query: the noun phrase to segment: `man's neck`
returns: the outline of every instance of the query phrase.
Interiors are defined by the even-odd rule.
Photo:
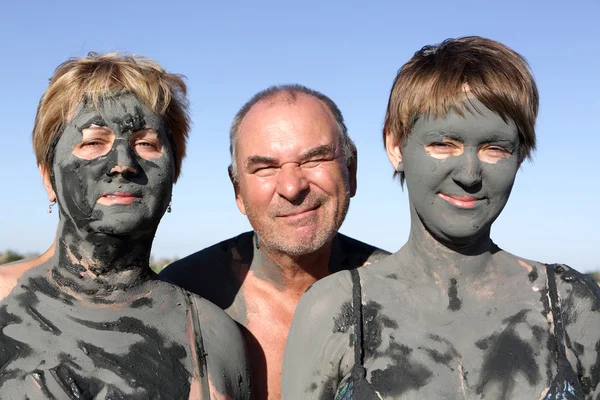
[[[280,291],[292,294],[302,294],[316,281],[330,274],[329,266],[333,244],[335,237],[331,239],[323,246],[316,251],[308,254],[298,255],[291,255],[269,248],[255,236],[255,243],[256,251],[262,252],[264,259],[253,273],[261,276],[263,279],[271,281]]]
[[[153,278],[154,274],[149,267],[150,250],[155,231],[136,235],[136,237],[111,235],[95,232],[83,231],[77,228],[73,222],[61,215],[57,236],[56,250],[51,262],[52,268],[51,274],[53,283],[64,288],[74,297],[97,303],[110,303],[124,301],[133,294],[147,281]]]

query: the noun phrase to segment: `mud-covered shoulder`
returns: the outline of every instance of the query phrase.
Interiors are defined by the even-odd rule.
[[[164,268],[159,274],[160,279],[174,284],[211,301],[223,309],[229,308],[232,304],[240,286],[240,280],[237,276],[242,272],[243,266],[250,263],[252,259],[252,242],[253,232],[245,232],[238,236],[223,241],[192,254],[173,263]]]
[[[350,271],[341,271],[316,282],[302,297],[298,303],[285,348],[282,379],[282,399],[310,399],[333,398],[341,378],[349,372],[353,364],[352,345],[352,324],[347,322],[352,321],[352,287]]]
[[[591,303],[591,309],[596,312],[600,311],[600,287],[591,275],[577,271],[577,270],[564,264],[548,264],[548,267],[554,268],[557,278],[557,286],[559,290],[559,294],[562,297],[571,293],[580,298],[589,300]]]
[[[587,398],[597,398],[600,394],[600,287],[590,275],[580,272],[566,265],[560,264],[550,264],[547,266],[555,271],[555,276],[565,332],[565,343],[569,360],[577,374]]]
[[[230,249],[235,238],[231,238],[218,243],[198,251],[176,261],[166,266],[159,274],[162,279],[167,280],[182,286],[188,278],[194,276],[198,273],[214,264],[221,264],[226,260],[226,256]]]
[[[21,278],[29,271],[44,264],[50,256],[49,257],[46,253],[41,256],[32,260],[22,261],[18,261],[11,263],[0,265],[0,301],[7,297],[16,286]]]
[[[213,398],[252,399],[250,379],[251,373],[243,337],[236,323],[222,310],[217,306],[205,299],[195,296],[195,301],[198,306],[200,326],[208,373]]]
[[[341,246],[342,252],[350,259],[348,262],[357,266],[361,266],[375,263],[387,257],[391,253],[387,251],[368,244],[342,234],[338,234],[338,238]]]

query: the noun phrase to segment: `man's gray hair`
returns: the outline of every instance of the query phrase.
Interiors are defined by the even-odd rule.
[[[242,121],[252,107],[261,101],[275,98],[279,96],[284,96],[284,100],[290,104],[296,101],[296,95],[300,93],[311,96],[323,102],[334,116],[339,132],[341,146],[346,164],[349,165],[353,162],[356,154],[356,147],[354,143],[348,135],[347,129],[341,112],[336,104],[327,96],[319,92],[298,84],[285,84],[272,86],[256,94],[247,102],[242,106],[233,119],[230,129],[230,144],[231,164],[229,167],[229,172],[233,181],[237,183],[238,177],[238,171],[236,150],[237,138],[240,126]]]

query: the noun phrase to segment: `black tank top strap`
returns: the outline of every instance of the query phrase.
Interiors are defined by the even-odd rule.
[[[550,299],[550,306],[554,323],[554,333],[557,344],[557,348],[559,355],[566,356],[566,353],[564,341],[565,335],[561,310],[556,281],[556,275],[554,265],[546,265],[548,281],[548,288]]]
[[[188,292],[182,289],[186,305],[186,318],[187,322],[191,328],[192,332],[190,340],[193,347],[193,352],[192,354],[196,356],[192,361],[194,372],[199,381],[200,387],[200,399],[205,400],[210,400],[210,391],[208,379],[207,364],[207,355],[204,347],[201,328],[199,318],[199,310],[197,302],[197,299]]]
[[[352,269],[350,272],[352,280],[352,297],[354,324],[354,357],[355,363],[352,372],[353,378],[357,379],[365,377],[366,373],[363,364],[363,329],[362,306],[362,292],[359,273],[356,269]]]
[[[353,346],[354,348],[354,363],[349,378],[345,383],[338,387],[335,400],[378,400],[381,398],[367,380],[366,375],[366,369],[364,368],[363,331],[362,300],[362,291],[359,272],[355,269],[350,270],[352,282],[352,305],[354,324]]]
[[[554,324],[554,334],[557,351],[557,373],[546,395],[542,400],[552,400],[556,399],[573,400],[584,399],[584,394],[577,375],[574,370],[566,355],[565,339],[566,335],[556,280],[556,275],[555,268],[561,266],[554,264],[546,264],[548,283],[548,292],[550,299],[550,306]]]

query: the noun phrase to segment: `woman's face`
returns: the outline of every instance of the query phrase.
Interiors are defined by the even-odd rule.
[[[153,113],[134,94],[119,94],[104,99],[97,111],[92,105],[82,102],[75,111],[75,115],[66,126],[55,148],[52,170],[52,181],[62,213],[74,222],[79,229],[117,235],[141,234],[155,230],[170,201],[174,174],[174,159],[170,143],[167,136],[167,123],[163,117]]]
[[[519,140],[518,131],[513,121],[506,121],[475,99],[465,102],[464,117],[453,112],[442,118],[434,119],[424,116],[419,118],[402,148],[396,150],[401,156],[400,168],[404,171],[411,205],[429,232],[442,242],[460,246],[471,244],[487,231],[507,203],[519,165]]]

